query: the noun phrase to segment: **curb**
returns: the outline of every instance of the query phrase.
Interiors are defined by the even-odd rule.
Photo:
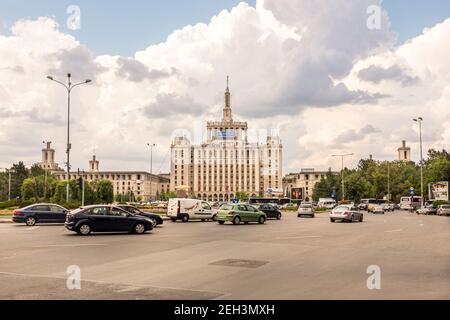
[[[0,219],[0,224],[7,223],[13,223],[12,219]]]

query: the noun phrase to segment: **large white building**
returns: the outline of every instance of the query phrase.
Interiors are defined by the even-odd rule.
[[[264,142],[249,142],[247,122],[233,121],[230,91],[227,84],[225,95],[225,105],[223,109],[223,117],[221,121],[211,121],[206,124],[206,135],[200,145],[193,145],[187,137],[175,137],[171,147],[171,177],[170,190],[185,189],[192,196],[210,201],[228,201],[234,198],[239,191],[252,196],[267,196],[274,190],[282,190],[282,145],[279,137],[272,134],[266,135]]]

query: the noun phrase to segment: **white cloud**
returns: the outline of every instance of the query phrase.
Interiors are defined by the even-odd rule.
[[[425,116],[425,146],[448,147],[450,116],[448,112],[450,64],[448,57],[450,53],[450,19],[433,27],[398,48],[394,47],[396,35],[391,32],[387,13],[383,11],[380,31],[366,28],[368,5],[380,4],[380,0],[268,0],[257,2],[256,9],[242,2],[230,11],[222,11],[207,24],[198,24],[174,31],[165,42],[150,46],[131,57],[105,55],[95,57],[87,46],[59,30],[58,26],[51,18],[41,18],[34,21],[20,20],[13,26],[11,36],[0,36],[0,168],[20,159],[30,164],[39,160],[41,140],[52,140],[56,146],[59,163],[64,163],[66,96],[62,87],[45,79],[49,72],[60,78],[70,71],[77,80],[92,78],[95,83],[73,90],[72,136],[74,168],[85,168],[95,145],[103,169],[147,169],[149,160],[148,142],[157,143],[154,168],[159,168],[169,149],[172,130],[183,128],[193,131],[193,124],[220,117],[226,75],[230,75],[235,118],[249,121],[252,129],[278,128],[284,142],[286,171],[298,170],[302,167],[326,168],[337,165],[330,154],[343,151],[356,152],[353,162],[362,157],[394,158],[400,140],[407,139],[411,144],[418,134],[410,118],[417,115]],[[359,76],[367,69],[364,82]],[[168,157],[163,170],[167,170]]]

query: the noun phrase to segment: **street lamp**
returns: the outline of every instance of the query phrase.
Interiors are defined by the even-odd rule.
[[[66,189],[66,200],[68,203],[69,199],[69,192],[70,170],[70,151],[71,147],[70,140],[70,111],[71,91],[76,87],[81,85],[90,83],[92,81],[88,79],[80,83],[72,84],[71,79],[71,75],[69,72],[67,75],[68,80],[66,84],[60,81],[56,80],[51,76],[47,76],[47,80],[48,79],[57,83],[61,85],[67,90],[68,96],[68,106],[67,129],[67,147],[66,151],[67,155],[67,181],[68,181]]]
[[[349,156],[353,156],[355,154],[353,153],[348,153],[350,154],[346,154],[332,155],[332,157],[339,157],[341,158],[342,168],[341,172],[342,188],[342,194],[343,202],[345,199],[345,185],[344,178],[345,180],[344,171],[344,158]]]
[[[156,147],[156,144],[147,143],[147,145],[150,149],[150,201],[152,198],[152,187],[153,181],[152,183],[153,165],[153,148]]]
[[[418,123],[419,127],[419,131],[420,151],[420,160],[421,178],[421,207],[423,207],[424,200],[423,187],[423,158],[422,139],[422,124],[423,118],[421,117],[419,117],[412,120],[417,123]]]
[[[47,168],[45,164],[43,164],[45,173],[44,186],[44,199],[48,198],[47,197]],[[45,145],[47,145],[47,142],[45,141],[41,142]]]

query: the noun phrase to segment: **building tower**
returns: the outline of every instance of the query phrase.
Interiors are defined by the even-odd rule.
[[[411,161],[411,148],[406,146],[406,142],[404,139],[402,142],[402,147],[398,148],[398,160],[401,161],[407,162]]]
[[[43,142],[46,143],[46,148],[42,149],[42,160],[40,164],[39,164],[42,169],[49,170],[58,170],[58,166],[55,162],[55,151],[51,146],[51,142]]]
[[[100,161],[96,160],[96,156],[94,154],[92,160],[89,161],[89,168],[90,172],[99,172],[99,162]]]
[[[231,102],[231,94],[229,88],[229,76],[227,76],[227,86],[225,94],[225,105],[223,111],[223,122],[231,122],[233,121],[232,117]]]

